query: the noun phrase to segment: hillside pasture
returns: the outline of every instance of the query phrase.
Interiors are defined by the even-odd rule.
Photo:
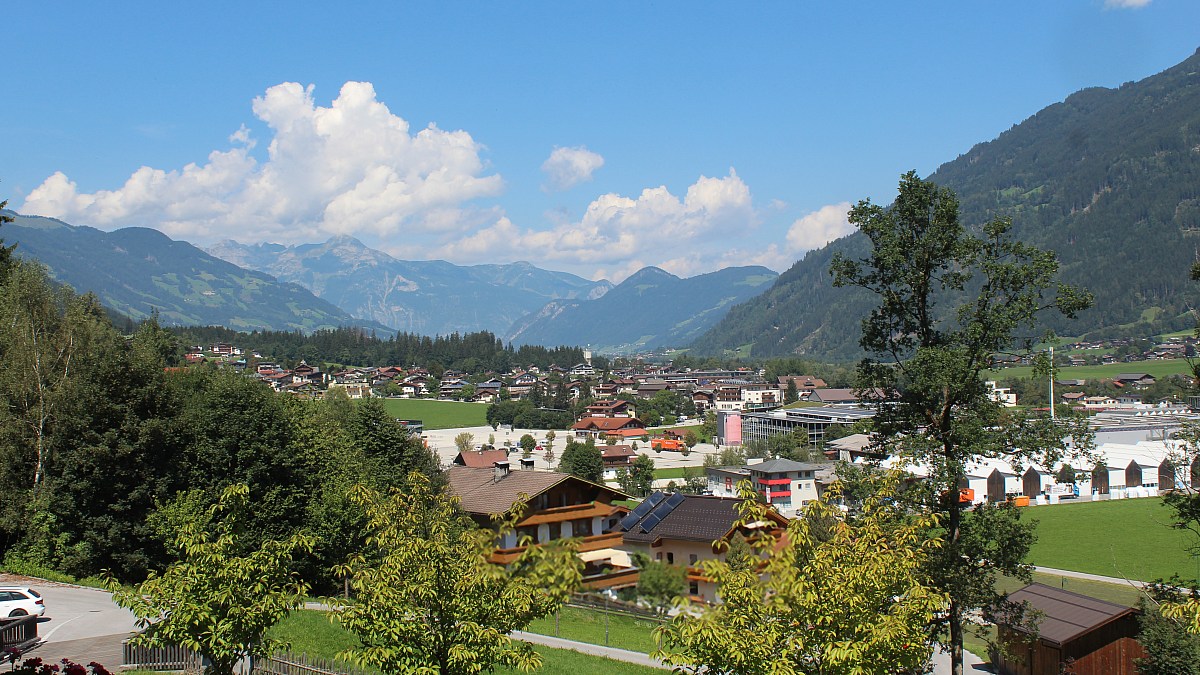
[[[423,399],[409,399],[387,398],[381,400],[388,413],[397,418],[407,420],[419,420],[423,422],[425,429],[441,429],[467,427],[478,427],[486,425],[487,404]]]

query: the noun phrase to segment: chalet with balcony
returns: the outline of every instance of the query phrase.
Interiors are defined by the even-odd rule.
[[[764,496],[765,501],[785,515],[795,516],[801,511],[804,505],[819,498],[821,490],[818,484],[818,472],[832,473],[832,464],[803,463],[785,459],[775,459],[742,466],[710,467],[706,469],[709,491],[716,496],[738,497],[738,484],[742,481],[750,481],[752,488]]]
[[[525,499],[525,510],[514,532],[506,533],[500,540],[492,561],[504,564],[514,561],[525,549],[520,543],[525,538],[539,544],[561,538],[580,537],[580,557],[585,563],[585,585],[606,587],[600,573],[606,568],[631,569],[632,565],[627,552],[621,549],[622,535],[617,526],[629,510],[612,502],[631,498],[625,493],[566,474],[546,471],[522,470],[510,471],[508,461],[497,461],[491,468],[452,465],[448,472],[450,493],[459,498],[463,510],[482,527],[495,528],[493,517],[509,513],[521,499]]]

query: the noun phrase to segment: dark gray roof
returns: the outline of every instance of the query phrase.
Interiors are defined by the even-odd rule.
[[[1041,612],[1043,616],[1038,626],[1038,637],[1042,640],[1057,644],[1061,646],[1093,630],[1131,613],[1138,612],[1135,608],[1104,601],[1042,584],[1034,583],[1008,595],[1011,602],[1028,602],[1031,607]]]
[[[723,538],[740,518],[738,507],[743,499],[687,495],[684,500],[647,532],[643,532],[641,524],[653,515],[653,510],[625,529],[624,538],[628,542],[651,543],[660,538],[689,540],[710,543]]]

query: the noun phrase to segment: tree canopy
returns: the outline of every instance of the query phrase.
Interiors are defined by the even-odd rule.
[[[330,618],[358,636],[362,645],[343,652],[342,657],[389,675],[418,672],[436,672],[449,675],[487,672],[500,665],[527,671],[540,667],[540,656],[527,644],[509,637],[509,633],[555,611],[581,581],[582,566],[572,542],[563,539],[544,546],[529,546],[518,561],[507,567],[487,562],[496,545],[496,532],[478,528],[459,510],[456,499],[436,492],[423,474],[413,473],[404,492],[393,490],[386,495],[360,486],[353,491],[353,500],[366,511],[367,547],[336,568],[348,582],[357,601],[336,610]],[[499,528],[508,531],[523,509],[519,506]]]
[[[206,675],[232,675],[235,664],[244,657],[269,654],[280,645],[266,637],[266,632],[292,610],[302,606],[309,587],[292,571],[295,554],[313,549],[313,537],[298,534],[281,541],[264,541],[259,548],[248,548],[240,534],[249,521],[250,491],[247,485],[233,485],[225,490],[218,504],[205,515],[180,511],[186,517],[172,524],[175,535],[170,543],[180,557],[160,575],[153,574],[136,588],[126,588],[110,577],[109,588],[116,603],[134,613],[143,632],[133,638],[134,643],[151,647],[184,646],[207,658]]]
[[[930,582],[925,561],[940,543],[925,534],[937,521],[931,513],[909,517],[898,513],[891,502],[903,477],[894,472],[878,485],[864,505],[860,517],[852,521],[842,520],[836,508],[824,500],[808,505],[805,517],[790,521],[784,532],[763,532],[738,545],[741,554],[730,553],[726,560],[704,561],[703,574],[718,584],[720,604],[698,607],[687,605],[669,622],[655,631],[661,647],[654,655],[685,672],[727,672],[748,675],[819,673],[826,675],[915,671],[929,661],[928,623],[946,606],[946,598]],[[764,505],[745,484],[747,498],[741,505],[740,524],[769,522]]]
[[[831,267],[835,286],[857,287],[871,293],[879,302],[863,321],[860,345],[870,355],[860,363],[857,387],[868,401],[877,404],[873,425],[875,441],[932,470],[918,507],[942,514],[943,545],[930,564],[939,588],[949,595],[950,603],[944,618],[955,674],[962,674],[963,626],[973,611],[1003,601],[985,582],[987,569],[1020,577],[1029,573],[1020,563],[1032,535],[1021,534],[1015,511],[995,511],[974,524],[994,526],[1012,546],[1002,560],[995,560],[988,536],[970,536],[962,504],[954,497],[972,461],[997,456],[1053,468],[1067,452],[1086,452],[1092,443],[1086,424],[1056,421],[1032,415],[1010,414],[989,396],[982,376],[998,353],[1029,352],[1040,337],[1036,324],[1044,312],[1056,312],[1071,317],[1091,304],[1089,294],[1055,282],[1059,266],[1054,254],[1013,239],[1010,220],[998,218],[984,224],[978,233],[968,230],[959,220],[959,203],[953,192],[909,172],[901,177],[897,200],[888,209],[863,200],[850,210],[850,218],[871,244],[864,258],[835,255]]]

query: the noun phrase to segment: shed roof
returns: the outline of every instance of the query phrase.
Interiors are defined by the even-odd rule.
[[[1041,640],[1062,646],[1100,627],[1129,614],[1138,612],[1135,608],[1105,601],[1037,583],[1033,583],[1009,595],[1009,600],[1013,602],[1028,602],[1031,607],[1041,612],[1043,617],[1038,627],[1038,636]]]

